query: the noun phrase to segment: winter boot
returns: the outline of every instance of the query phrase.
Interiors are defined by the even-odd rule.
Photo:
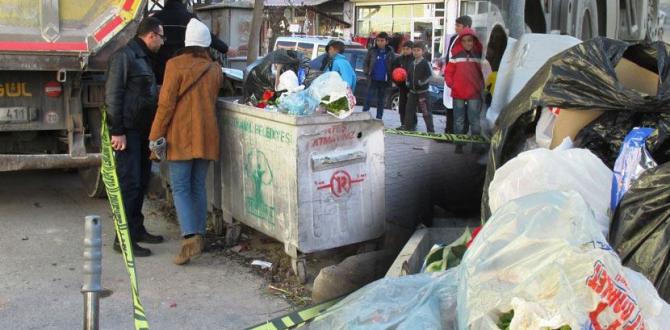
[[[173,262],[178,265],[183,265],[190,261],[190,259],[201,254],[203,246],[203,240],[201,235],[195,235],[189,238],[182,239],[181,244],[181,249],[178,255],[173,258]]]

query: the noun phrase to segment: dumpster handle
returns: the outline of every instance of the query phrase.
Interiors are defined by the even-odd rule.
[[[366,161],[366,155],[365,151],[361,150],[352,150],[338,153],[316,154],[312,156],[312,167],[314,171],[318,171],[342,166],[346,164],[362,162]]]

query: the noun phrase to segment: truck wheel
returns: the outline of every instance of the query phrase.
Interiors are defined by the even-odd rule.
[[[585,41],[593,38],[599,35],[598,26],[598,16],[597,5],[595,1],[592,0],[588,1],[583,1],[579,3],[579,11],[577,12],[575,32],[577,38]]]
[[[92,198],[101,198],[106,197],[105,188],[100,171],[100,166],[95,166],[93,167],[80,168],[79,173],[81,181],[87,195]],[[101,113],[99,109],[87,109],[86,114],[86,123],[87,135],[85,139],[86,149],[87,152],[97,153],[100,152],[101,138],[100,139],[101,121]]]

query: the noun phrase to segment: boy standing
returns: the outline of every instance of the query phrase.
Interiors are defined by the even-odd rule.
[[[407,85],[409,90],[406,113],[404,122],[407,130],[416,130],[417,119],[416,118],[416,112],[422,112],[426,127],[428,132],[434,132],[434,128],[428,95],[429,81],[432,76],[432,69],[430,63],[424,58],[425,44],[423,41],[418,41],[412,46],[413,60],[408,68]]]
[[[446,70],[452,55],[453,46],[457,44],[459,35],[461,34],[464,28],[470,28],[472,24],[472,20],[469,16],[465,15],[457,18],[455,22],[455,33],[449,40],[448,46],[443,59],[444,61],[444,73],[446,76]],[[445,80],[443,99],[443,103],[447,111],[446,112],[447,124],[445,128],[445,133],[454,133],[453,99],[451,95],[451,91]]]
[[[326,47],[327,56],[324,59],[322,70],[324,72],[333,71],[338,73],[341,77],[349,86],[352,89],[352,93],[355,90],[357,77],[353,68],[345,56],[342,54],[345,48],[344,42],[337,40],[331,40]]]
[[[380,32],[375,39],[376,46],[370,49],[367,54],[365,61],[364,70],[369,80],[369,87],[363,111],[369,111],[371,102],[375,93],[377,97],[377,111],[376,118],[381,120],[383,115],[385,94],[386,90],[389,86],[391,71],[391,64],[395,58],[394,50],[388,44],[388,34],[385,32]]]
[[[466,114],[469,121],[470,127],[472,134],[479,135],[481,130],[479,119],[481,104],[481,94],[483,87],[483,80],[481,62],[482,50],[482,46],[472,29],[465,28],[459,37],[460,42],[455,45],[452,51],[452,56],[447,67],[445,74],[445,81],[452,90],[452,95],[454,103],[454,112],[455,134],[465,134],[465,124]],[[462,144],[456,144],[456,153],[462,153]]]
[[[411,66],[414,59],[412,53],[413,41],[407,41],[402,44],[401,50],[401,56],[396,57],[392,65],[392,74],[397,68],[401,68],[408,72],[409,65]],[[404,122],[405,118],[405,114],[409,90],[405,80],[401,81],[394,81],[398,88],[399,92],[399,114],[401,125],[401,129],[405,128]]]

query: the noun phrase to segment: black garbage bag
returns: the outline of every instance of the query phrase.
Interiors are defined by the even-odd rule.
[[[670,118],[670,114],[664,113],[645,113],[613,111],[605,113],[593,122],[580,131],[575,140],[575,144],[583,148],[588,149],[601,159],[609,168],[613,168],[619,153],[625,137],[634,127],[650,127],[657,128],[659,134],[653,136],[648,143],[647,148],[651,153],[653,159],[658,159],[658,163],[665,163],[668,159],[670,149],[668,149],[668,121]]]
[[[261,100],[265,90],[274,91],[275,79],[275,75],[272,71],[272,64],[282,64],[281,70],[275,74],[280,75],[286,71],[291,70],[298,74],[300,67],[304,70],[306,76],[309,71],[309,66],[310,62],[308,58],[301,53],[291,50],[280,49],[269,53],[262,59],[260,63],[252,68],[247,75],[244,82],[244,103],[250,101],[251,96],[255,96],[256,100]]]
[[[620,257],[624,265],[642,273],[653,283],[659,294],[666,302],[670,302],[670,269],[669,265],[670,251],[670,162],[644,172],[633,184],[623,198],[614,216],[610,231],[610,242]]]
[[[499,116],[491,140],[491,145],[481,206],[481,216],[485,222],[490,216],[488,188],[496,169],[521,152],[528,136],[533,134],[542,107],[556,107],[564,109],[585,110],[604,110],[605,114],[610,113],[650,114],[650,119],[643,115],[640,120],[645,120],[654,123],[654,127],[667,127],[667,120],[661,118],[660,113],[670,113],[670,45],[661,42],[634,44],[621,41],[598,37],[575,46],[551,58],[529,81],[514,99],[503,110]],[[648,95],[622,85],[616,76],[615,67],[623,57],[659,75],[658,95]],[[601,148],[608,151],[600,158],[607,159],[616,159],[619,150],[614,143]],[[656,148],[650,148],[652,153],[667,154],[667,139],[658,139]],[[593,125],[609,120],[616,124],[617,120],[608,115],[600,117]],[[616,133],[616,139],[622,141],[628,131]],[[601,135],[605,136],[605,131],[612,131],[610,126],[606,129],[601,129]],[[583,139],[585,144],[596,143]],[[611,137],[604,137],[609,144]],[[666,129],[662,134],[668,135]]]

